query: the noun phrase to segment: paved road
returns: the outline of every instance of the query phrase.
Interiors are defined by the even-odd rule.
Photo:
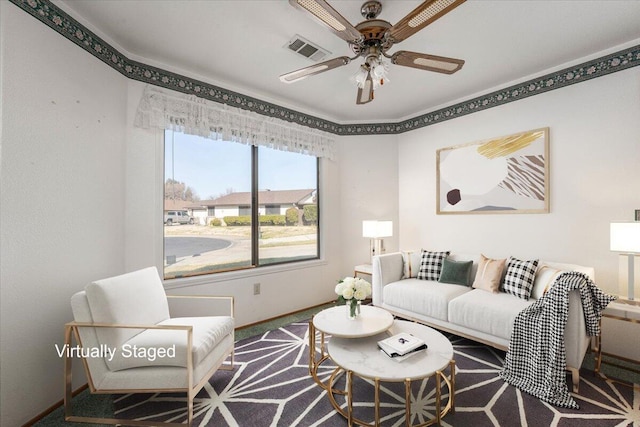
[[[197,255],[207,252],[223,249],[230,246],[232,242],[231,241],[217,238],[201,237],[191,237],[165,236],[165,256],[174,255],[177,257],[181,257]]]

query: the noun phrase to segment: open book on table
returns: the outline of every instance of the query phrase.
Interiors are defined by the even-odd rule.
[[[427,344],[422,340],[408,333],[401,332],[378,342],[378,347],[389,357],[400,360],[400,358],[404,359],[407,356],[427,348]]]

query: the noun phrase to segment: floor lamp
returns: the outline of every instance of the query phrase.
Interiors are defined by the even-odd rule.
[[[634,290],[635,284],[635,256],[640,254],[640,222],[615,222],[610,224],[610,251],[619,252],[628,257],[628,271],[627,282],[628,300],[635,300]]]
[[[382,221],[372,220],[365,220],[362,227],[363,231],[363,237],[367,237],[370,238],[370,253],[371,257],[382,254],[384,250],[383,242],[382,238],[387,237],[391,237],[393,234],[393,223],[389,220]]]

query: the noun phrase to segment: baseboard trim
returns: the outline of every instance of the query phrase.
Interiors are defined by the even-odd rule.
[[[336,302],[333,300],[305,308],[291,312],[280,315],[270,318],[238,327],[237,326],[236,330],[241,330],[253,327],[261,324],[279,319],[285,317],[293,315],[309,310]]]

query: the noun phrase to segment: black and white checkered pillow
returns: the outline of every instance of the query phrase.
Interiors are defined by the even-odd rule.
[[[503,290],[507,293],[511,294],[523,299],[528,300],[532,291],[538,264],[538,260],[522,261],[512,257],[510,257],[508,261],[507,268],[503,284]]]
[[[450,251],[442,252],[434,252],[423,250],[421,258],[420,267],[417,278],[423,280],[432,280],[436,281],[439,279],[444,259],[449,255]]]

